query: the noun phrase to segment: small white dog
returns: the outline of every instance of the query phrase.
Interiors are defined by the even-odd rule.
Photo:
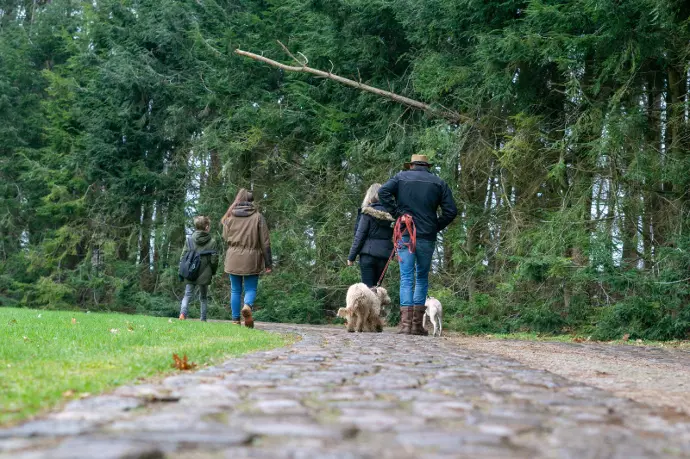
[[[442,320],[443,314],[442,309],[442,305],[438,299],[431,297],[427,297],[425,304],[426,310],[423,319],[423,327],[426,328],[427,317],[433,325],[434,329],[432,336],[441,336],[442,332]]]

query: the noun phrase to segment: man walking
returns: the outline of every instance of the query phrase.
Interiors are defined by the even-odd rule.
[[[457,215],[457,209],[450,188],[442,179],[431,173],[427,155],[412,155],[411,162],[405,164],[405,170],[396,175],[382,186],[379,191],[379,199],[384,208],[396,218],[403,217],[401,229],[405,230],[401,241],[396,241],[400,260],[401,281],[400,286],[401,319],[398,334],[428,335],[423,326],[423,319],[428,288],[428,280],[437,234],[449,225]],[[410,216],[416,230],[416,237],[407,230]],[[440,206],[441,216],[437,216],[437,210]],[[416,272],[416,285],[413,284]]]

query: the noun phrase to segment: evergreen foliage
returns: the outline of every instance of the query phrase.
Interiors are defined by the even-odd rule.
[[[543,331],[585,331],[599,338],[687,338],[690,325],[690,3],[680,0],[508,0],[487,2],[476,0],[284,0],[279,2],[208,0],[97,0],[0,0],[0,304],[136,312],[174,316],[183,287],[176,279],[176,264],[194,213],[211,215],[217,238],[221,235],[218,221],[239,187],[252,187],[270,224],[276,261],[275,274],[262,280],[258,320],[322,322],[331,320],[358,272],[344,266],[358,204],[368,185],[389,178],[412,153],[427,149],[458,200],[460,215],[439,242],[431,290],[443,303],[452,326],[471,332]],[[471,121],[453,124],[360,91],[308,75],[287,73],[232,54],[237,47],[289,63],[276,41],[309,58],[309,65],[463,114]],[[228,280],[218,275],[211,290],[218,317],[228,300]],[[389,292],[397,291],[396,271],[388,275]]]

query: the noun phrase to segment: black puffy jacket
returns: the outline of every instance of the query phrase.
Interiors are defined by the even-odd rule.
[[[380,258],[388,258],[392,252],[393,246],[393,233],[394,219],[383,207],[379,202],[361,209],[361,215],[358,222],[355,237],[347,260],[354,261],[358,255],[364,254]]]
[[[416,228],[417,237],[421,239],[435,240],[438,233],[451,223],[457,214],[457,209],[450,189],[444,181],[432,173],[424,166],[413,166],[410,170],[402,171],[384,184],[378,192],[380,201],[384,208],[396,218],[404,214],[412,215]],[[441,216],[437,216],[437,210],[440,206]]]

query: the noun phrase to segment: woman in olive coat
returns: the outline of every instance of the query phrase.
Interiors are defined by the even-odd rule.
[[[242,316],[246,327],[253,328],[252,310],[257,294],[259,274],[270,273],[272,268],[272,259],[269,232],[265,219],[255,206],[252,193],[245,189],[240,189],[234,201],[227,211],[222,220],[223,228],[223,238],[227,245],[224,267],[225,273],[229,275],[231,286],[231,308],[233,322],[239,325]],[[244,298],[242,301],[242,292],[244,288]]]

